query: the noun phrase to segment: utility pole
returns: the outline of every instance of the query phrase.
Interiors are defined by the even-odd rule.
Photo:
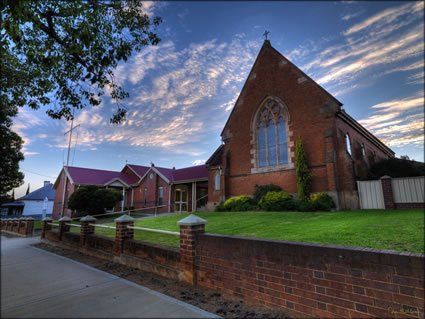
[[[69,133],[70,133],[69,140],[67,156],[67,160],[66,165],[67,167],[69,164],[69,158],[71,145],[72,135],[73,130],[80,126],[80,124],[76,125],[78,126],[73,127],[73,123],[74,113],[73,111],[73,117],[71,121],[71,126],[70,130],[67,131],[63,134],[65,135]]]
[[[65,204],[66,199],[67,201],[67,192],[68,194],[67,185],[67,175],[65,171],[65,167],[63,168],[64,180],[63,193],[62,197],[62,201],[61,216],[64,216]],[[78,126],[73,127],[74,111],[75,110],[74,108],[71,122],[71,126],[70,130],[67,131],[63,134],[65,135],[69,133],[70,133],[69,140],[68,148],[67,157],[66,167],[68,167],[69,163],[70,147],[71,149],[72,134],[73,130],[80,126],[80,124],[76,125]]]

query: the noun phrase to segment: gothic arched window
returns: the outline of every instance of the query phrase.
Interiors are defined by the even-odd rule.
[[[262,168],[263,167],[274,166],[288,164],[288,146],[286,128],[286,114],[280,104],[273,100],[268,100],[262,107],[258,116],[256,125],[257,135],[258,167]]]

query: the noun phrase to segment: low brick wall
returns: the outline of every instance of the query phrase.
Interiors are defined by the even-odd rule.
[[[45,240],[76,249],[88,254],[174,279],[220,291],[224,294],[242,299],[246,302],[257,303],[284,311],[295,317],[366,318],[422,318],[424,314],[424,254],[419,254],[373,249],[338,246],[210,234],[205,234],[205,221],[192,215],[180,221],[180,249],[134,240],[133,220],[128,216],[116,220],[116,235],[115,239],[94,234],[93,219],[81,221],[81,234],[70,233],[67,220],[61,221],[57,231],[53,231],[49,222],[44,222],[41,236]]]
[[[88,223],[81,225],[81,233],[76,233],[70,232],[69,220],[60,221],[60,226],[52,229],[51,220],[47,219],[43,224],[41,236],[42,241],[56,244],[59,246],[74,249],[90,255],[112,261],[177,280],[184,280],[184,274],[180,259],[180,249],[176,248],[153,244],[133,239],[133,230],[126,229],[123,225],[117,223],[116,239],[100,235],[94,234],[95,228]]]
[[[374,249],[312,244],[216,235],[210,234],[203,234],[198,237],[196,252],[197,256],[197,276],[199,285],[218,290],[225,294],[234,296],[275,308],[302,317],[323,317],[348,318],[359,317],[363,318],[374,317],[424,317],[424,255],[418,254],[378,250]]]
[[[17,219],[16,218],[12,219],[2,219],[0,223],[0,230],[9,233],[27,237],[32,236],[33,232],[34,220],[33,218],[21,218]]]

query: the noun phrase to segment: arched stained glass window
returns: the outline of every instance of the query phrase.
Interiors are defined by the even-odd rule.
[[[277,133],[279,144],[279,164],[288,164],[288,151],[287,144],[286,127],[285,123],[282,117],[279,120],[277,127],[278,132]]]
[[[268,166],[273,166],[277,165],[276,138],[275,130],[275,126],[273,122],[273,120],[270,120],[268,124],[267,131],[267,135],[268,145],[267,150],[268,148]]]
[[[263,167],[267,166],[266,155],[266,146],[265,129],[264,125],[262,121],[260,121],[258,128],[257,135],[258,135],[258,139],[259,159],[259,167]]]
[[[259,113],[256,126],[257,134],[258,168],[288,164],[289,161],[288,156],[288,149],[285,116],[282,106],[273,100],[268,100],[263,106]]]

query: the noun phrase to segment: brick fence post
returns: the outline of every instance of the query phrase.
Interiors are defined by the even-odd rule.
[[[12,232],[17,232],[19,223],[19,219],[18,218],[14,218],[13,220],[12,218]]]
[[[122,253],[123,249],[123,245],[125,240],[129,240],[134,238],[134,230],[132,229],[127,228],[127,226],[134,226],[134,221],[135,219],[127,215],[123,215],[113,221],[116,223],[116,233],[115,240],[114,253],[117,257],[118,256]]]
[[[20,229],[24,229],[25,226],[26,228],[25,218],[22,217],[18,219],[18,222],[17,233],[21,233],[23,231]]]
[[[65,224],[72,222],[71,218],[65,216],[59,219],[59,239],[61,242],[64,233],[70,231],[70,226]]]
[[[42,221],[42,227],[41,238],[45,238],[45,235],[46,231],[50,231],[52,228],[53,227],[49,224],[52,223],[53,219],[48,217],[45,217]]]
[[[395,209],[395,206],[393,196],[392,184],[391,177],[386,175],[380,178],[382,186],[383,194],[384,199],[385,209]]]
[[[8,225],[8,229],[9,231],[13,231],[14,221],[15,220],[13,217],[11,220],[10,218]]]
[[[85,244],[87,239],[87,236],[95,233],[95,226],[89,225],[91,224],[95,224],[96,220],[97,219],[92,216],[88,215],[80,219],[80,226],[81,224],[80,233],[80,247],[84,247]]]
[[[192,285],[196,285],[197,281],[195,264],[196,266],[196,256],[197,236],[200,234],[205,233],[205,225],[207,221],[195,215],[192,214],[177,222],[178,225],[180,225],[180,258],[184,273],[184,280]]]
[[[33,232],[34,224],[34,218],[30,217],[26,219],[25,230],[25,235],[28,236],[32,236]]]

